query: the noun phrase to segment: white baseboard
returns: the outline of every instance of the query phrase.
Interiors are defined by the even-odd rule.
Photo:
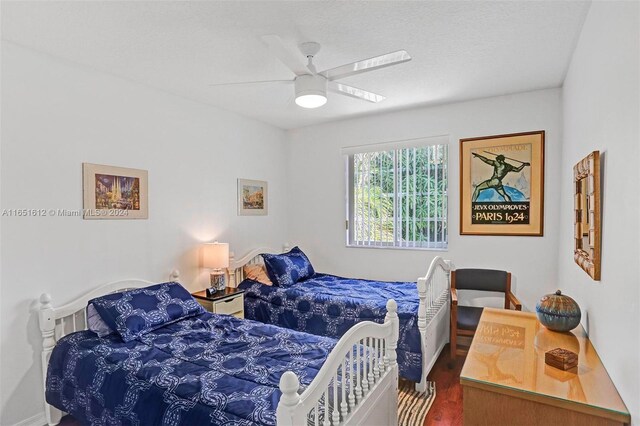
[[[14,424],[14,426],[42,426],[47,424],[44,411],[31,417]]]

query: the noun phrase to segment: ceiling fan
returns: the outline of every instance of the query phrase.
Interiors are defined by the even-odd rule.
[[[307,59],[306,66],[298,53],[288,48],[277,35],[266,35],[261,38],[273,54],[296,75],[292,80],[275,80],[213,84],[211,86],[272,83],[293,83],[295,90],[295,101],[297,105],[306,108],[317,108],[327,103],[327,90],[343,95],[374,103],[387,99],[381,95],[335,81],[342,78],[410,61],[412,57],[404,50],[400,50],[319,72],[315,68],[313,61],[314,56],[319,52],[321,45],[315,42],[306,42],[299,45],[299,50]]]

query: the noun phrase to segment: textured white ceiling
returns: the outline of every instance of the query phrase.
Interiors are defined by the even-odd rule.
[[[348,2],[329,1],[257,2],[218,1],[130,2],[10,2],[2,1],[2,38],[6,40],[152,86],[176,94],[230,110],[284,128],[294,128],[348,117],[416,106],[455,101],[558,86],[562,84],[573,49],[589,6],[588,2],[553,1],[489,2],[374,1]],[[384,102],[373,104],[331,93],[326,106],[313,110],[303,110],[293,103],[293,86],[265,85],[210,87],[211,83],[293,78],[293,74],[266,50],[259,38],[267,34],[276,34],[293,47],[302,41],[317,41],[323,46],[314,63],[321,70],[400,49],[406,49],[414,58],[410,62],[344,79],[345,83],[388,96]]]

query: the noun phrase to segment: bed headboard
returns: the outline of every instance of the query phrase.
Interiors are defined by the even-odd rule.
[[[229,287],[237,287],[244,279],[243,265],[252,264],[260,264],[264,263],[260,254],[265,253],[279,253],[289,251],[290,249],[289,243],[284,243],[281,249],[270,247],[259,247],[252,249],[237,260],[232,252],[230,256],[229,269]]]
[[[154,284],[150,281],[138,279],[128,279],[105,284],[91,291],[64,305],[57,307],[53,307],[51,294],[46,293],[42,294],[39,299],[40,304],[39,311],[39,324],[43,344],[42,353],[43,384],[46,388],[46,379],[49,360],[52,351],[59,339],[73,332],[87,329],[86,307],[89,300],[101,296],[119,291],[144,287]],[[57,424],[61,416],[61,412],[45,403],[45,412],[48,424]],[[179,271],[175,270],[169,274],[169,281],[179,282]]]

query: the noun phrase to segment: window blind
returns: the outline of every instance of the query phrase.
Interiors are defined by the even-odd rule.
[[[447,173],[448,153],[447,144],[406,147],[381,151],[368,151],[348,155],[348,181],[349,191],[347,225],[347,243],[354,246],[445,249],[447,245]]]

